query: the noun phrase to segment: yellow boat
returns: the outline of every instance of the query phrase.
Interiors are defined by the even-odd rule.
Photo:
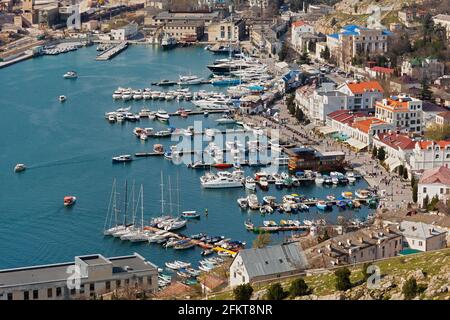
[[[353,193],[348,191],[346,192],[342,192],[341,196],[342,194],[342,198],[343,197],[347,199],[351,199],[353,197]]]

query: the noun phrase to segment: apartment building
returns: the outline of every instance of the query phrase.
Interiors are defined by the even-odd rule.
[[[341,29],[340,32],[328,35],[326,39],[327,45],[330,50],[330,54],[340,66],[350,65],[353,58],[357,56],[383,55],[388,49],[388,38],[391,34],[390,31],[375,29],[371,29],[354,25],[348,25]]]
[[[407,59],[403,60],[401,67],[401,74],[404,76],[408,76],[415,79],[421,80],[426,79],[429,81],[433,81],[444,75],[445,64],[440,62],[436,59],[430,58],[422,58],[418,57],[418,58]]]
[[[382,99],[383,95],[383,90],[380,84],[376,81],[366,81],[368,82],[350,83],[345,83],[335,88],[334,84],[324,83],[319,87],[309,86],[305,86],[297,90],[295,100],[297,106],[306,114],[310,121],[316,124],[324,124],[326,121],[326,116],[331,113],[338,110],[352,110],[354,111],[373,108],[378,100]]]
[[[181,41],[194,42],[201,39],[204,35],[204,29],[205,31],[204,23],[200,21],[177,21],[173,22],[169,22],[163,26],[163,31],[173,37],[177,39],[177,41]]]
[[[396,230],[388,228],[380,228],[372,227],[370,228],[362,229],[332,238],[321,243],[307,250],[306,255],[311,268],[324,268],[376,260],[386,258],[397,256],[403,248],[402,241],[402,235]]]
[[[434,15],[433,20],[435,24],[443,26],[446,30],[447,37],[450,38],[450,15],[446,14],[439,14],[435,16]]]
[[[404,130],[409,133],[418,134],[422,134],[422,102],[421,100],[404,95],[392,96],[376,103],[375,108],[375,116],[380,119],[393,125],[399,130]]]
[[[389,168],[391,172],[393,171],[401,165],[402,165],[408,169],[410,169],[409,164],[410,159],[416,145],[416,142],[406,135],[397,133],[392,131],[389,131],[385,133],[380,133],[376,134],[373,138],[373,145],[378,148],[384,148],[386,155],[386,159],[384,162]]]
[[[53,300],[86,299],[122,288],[138,288],[150,292],[156,291],[158,287],[158,272],[157,267],[135,252],[133,255],[110,258],[106,258],[99,254],[76,256],[74,262],[61,263],[0,270],[0,300]],[[69,284],[75,286],[69,288]]]
[[[399,230],[403,236],[403,246],[415,250],[424,251],[437,250],[441,249],[446,248],[447,244],[446,238],[447,232],[443,229],[437,227],[433,225],[421,222],[405,221],[401,221]]]
[[[228,41],[235,42],[243,40],[245,35],[245,24],[244,20],[240,19],[231,19],[231,17],[227,18],[219,21],[213,22],[208,26],[208,41],[213,42]]]

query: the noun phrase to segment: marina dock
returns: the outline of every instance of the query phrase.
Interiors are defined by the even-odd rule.
[[[128,43],[129,42],[125,41],[97,55],[96,60],[99,61],[105,61],[110,59],[117,55],[128,47]]]

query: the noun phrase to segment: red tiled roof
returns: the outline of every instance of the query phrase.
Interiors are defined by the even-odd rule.
[[[373,117],[362,120],[357,120],[353,123],[353,127],[363,132],[368,133],[372,125],[383,124],[387,123],[375,117]]]
[[[440,167],[431,169],[424,172],[419,182],[421,184],[427,184],[440,183],[450,185],[450,169],[446,167],[442,166]]]
[[[226,280],[223,279],[216,276],[212,274],[206,274],[204,278],[202,280],[201,278],[201,283],[206,287],[212,290],[216,289],[217,288],[226,283]]]
[[[375,66],[371,68],[372,71],[384,73],[388,74],[392,74],[394,71],[394,69],[390,68],[383,67],[379,66]]]
[[[378,140],[383,143],[393,148],[398,149],[404,149],[402,150],[413,149],[415,146],[415,141],[414,141],[408,137],[408,136],[395,133],[379,133],[377,136]]]
[[[292,23],[292,27],[299,27],[305,25],[309,25],[304,21],[296,21]]]
[[[444,111],[446,112],[442,112],[437,115],[441,117],[448,120],[449,118],[450,120],[450,111]]]
[[[367,82],[352,83],[348,83],[347,85],[350,90],[353,94],[361,94],[367,91],[376,90],[380,92],[384,92],[384,91],[380,84],[376,81],[365,81]]]
[[[346,110],[338,110],[328,114],[328,117],[334,120],[342,123],[349,124],[353,123],[354,119],[367,116],[367,113],[361,112],[353,112]]]
[[[438,147],[444,148],[448,146],[450,146],[450,142],[449,140],[433,141],[429,140],[427,141],[422,141],[418,142],[421,149],[426,149],[434,143],[434,144],[440,146]]]

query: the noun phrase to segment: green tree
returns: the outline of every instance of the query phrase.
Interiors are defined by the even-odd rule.
[[[253,289],[251,285],[247,283],[248,284],[243,284],[239,285],[233,289],[233,295],[235,300],[250,300],[251,297],[253,292]]]
[[[424,43],[425,44],[431,41],[431,36],[434,30],[434,23],[432,17],[433,16],[429,13],[427,13],[423,19],[422,24],[422,39]]]
[[[398,168],[398,174],[401,176],[403,176],[404,169],[405,169],[403,165],[400,165]]]
[[[377,157],[380,162],[384,161],[386,157],[386,154],[384,148],[379,148],[378,152],[377,153]]]
[[[439,201],[439,199],[437,195],[435,195],[431,200],[431,201],[427,206],[427,210],[429,211],[433,211],[437,209],[437,205]]]
[[[310,290],[303,278],[298,278],[300,279],[295,279],[291,284],[289,289],[289,293],[291,297],[294,297],[308,295],[310,292]]]
[[[278,55],[280,61],[285,61],[287,59],[289,50],[289,46],[287,42],[285,41],[283,44],[281,49]]]
[[[416,203],[417,203],[418,197],[418,185],[419,184],[415,183],[412,188],[412,194],[413,202]]]
[[[287,297],[287,293],[284,290],[280,283],[274,283],[276,284],[272,284],[267,290],[266,298],[269,300],[282,300]]]
[[[423,200],[423,206],[426,210],[428,208],[429,202],[429,198],[428,193]]]
[[[404,168],[403,173],[403,177],[404,179],[408,179],[409,177],[407,168]]]
[[[414,175],[412,175],[411,180],[411,187],[415,187],[413,186],[416,185],[416,179]]]
[[[298,63],[301,64],[309,64],[310,62],[310,60],[308,52],[307,52],[305,48],[300,56]]]
[[[253,242],[253,248],[263,248],[267,246],[271,241],[270,234],[265,232],[262,232],[257,236]]]
[[[378,150],[376,146],[374,146],[372,150],[372,157],[373,159],[377,158],[377,154]]]
[[[406,300],[410,300],[414,298],[417,294],[418,292],[418,288],[416,280],[414,277],[412,277],[404,282],[402,289],[402,292]]]
[[[427,101],[431,101],[432,99],[432,91],[430,90],[430,86],[428,80],[425,78],[423,78],[421,84],[421,89],[420,96],[421,100]]]
[[[345,291],[351,288],[352,286],[350,279],[351,272],[350,271],[347,267],[337,269],[334,273],[336,278],[335,287],[337,290],[341,291]]]
[[[337,21],[335,17],[333,17],[330,22],[330,24],[333,28],[337,23]]]
[[[321,58],[327,61],[330,60],[331,54],[329,49],[328,46],[325,46],[324,50],[320,52],[320,54]]]
[[[446,140],[450,139],[450,125],[444,125],[442,126],[435,124],[426,128],[425,133],[425,138],[436,141],[442,140]]]
[[[318,240],[319,243],[323,242],[329,239],[330,239],[330,237],[327,230],[325,229],[323,233],[319,235]]]
[[[304,114],[301,108],[296,108],[295,112],[295,116],[298,121],[302,122],[304,119]]]

